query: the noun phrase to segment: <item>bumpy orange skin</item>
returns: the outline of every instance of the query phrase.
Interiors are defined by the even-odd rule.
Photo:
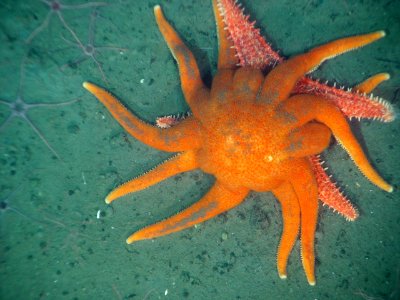
[[[340,110],[325,98],[309,95],[290,95],[293,88],[302,77],[325,60],[350,50],[370,43],[384,36],[384,32],[379,32],[337,40],[285,61],[266,75],[257,69],[237,66],[237,60],[223,26],[222,18],[218,10],[218,2],[213,0],[219,39],[218,71],[209,90],[203,83],[194,57],[164,17],[159,6],[155,7],[156,22],[178,64],[184,96],[194,115],[170,128],[162,129],[146,124],[132,114],[112,95],[105,90],[91,83],[85,82],[84,87],[93,94],[105,105],[116,120],[133,136],[144,143],[160,150],[181,153],[142,176],[132,179],[111,192],[106,199],[107,204],[129,193],[141,190],[179,173],[199,168],[216,176],[216,183],[202,199],[176,215],[137,231],[127,239],[128,243],[162,236],[179,231],[214,217],[240,204],[250,191],[271,191],[281,204],[284,227],[278,251],[277,262],[279,277],[285,278],[288,259],[299,233],[301,237],[301,250],[303,266],[310,286],[315,284],[314,265],[314,240],[318,211],[318,188],[314,172],[308,156],[318,154],[327,147],[332,134],[338,139],[367,178],[384,190],[391,191],[392,187],[383,180],[371,166]]]
[[[219,82],[220,76],[224,78],[223,85],[213,86],[211,93],[210,105],[204,108],[199,118],[201,129],[201,147],[197,153],[198,166],[204,171],[212,174],[225,185],[234,187],[243,186],[255,191],[269,191],[276,187],[291,174],[291,165],[296,164],[297,159],[289,158],[287,149],[296,145],[287,145],[292,130],[288,125],[295,117],[287,113],[277,110],[268,111],[265,104],[257,100],[257,93],[260,89],[264,77],[259,70],[242,68],[237,70],[223,70],[218,73],[213,82]],[[320,148],[318,152],[322,151],[329,142],[329,137]],[[244,76],[248,81],[243,81]],[[229,82],[226,77],[230,77]]]

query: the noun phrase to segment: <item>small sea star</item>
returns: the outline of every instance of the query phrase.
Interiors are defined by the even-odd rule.
[[[266,75],[258,68],[238,66],[239,61],[225,30],[223,16],[219,13],[218,1],[214,0],[213,5],[217,23],[219,42],[218,72],[214,78],[210,89],[203,84],[195,58],[163,15],[159,5],[154,8],[155,16],[160,30],[178,64],[183,94],[194,115],[167,129],[158,128],[145,123],[132,114],[109,92],[89,82],[82,85],[103,103],[118,122],[133,136],[144,143],[159,150],[180,153],[143,175],[133,179],[114,190],[106,198],[106,203],[110,203],[120,197],[146,188],[176,174],[198,168],[215,176],[216,183],[201,200],[176,215],[137,231],[127,239],[127,243],[164,236],[201,223],[239,205],[251,191],[271,191],[281,203],[284,227],[278,251],[277,263],[279,276],[285,279],[287,262],[300,230],[302,262],[309,285],[315,285],[314,265],[315,261],[314,242],[318,211],[318,188],[314,170],[309,157],[322,152],[328,145],[332,134],[338,139],[364,175],[374,184],[386,191],[390,192],[394,189],[381,178],[369,163],[360,145],[352,133],[344,115],[333,103],[324,97],[312,95],[292,95],[292,91],[305,74],[319,66],[325,60],[376,41],[386,34],[382,31],[337,40],[313,49],[283,62]]]

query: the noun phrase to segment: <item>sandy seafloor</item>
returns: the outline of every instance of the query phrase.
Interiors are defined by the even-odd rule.
[[[126,106],[146,121],[153,122],[157,116],[187,112],[188,108],[182,95],[176,65],[156,26],[152,9],[159,1],[115,1],[97,10],[94,30],[88,29],[93,9],[63,10],[62,16],[83,43],[87,43],[89,34],[94,36],[95,47],[106,46],[120,47],[126,50],[100,50],[97,57],[106,78],[91,58],[75,64],[83,52],[69,43],[74,39],[55,14],[47,27],[28,44],[24,42],[46,16],[48,9],[41,1],[4,1],[0,2],[0,100],[11,102],[21,96],[26,103],[59,103],[78,98],[77,102],[62,106],[36,106],[27,111],[27,117],[40,132],[54,152],[46,145],[25,119],[16,117],[0,129],[1,264],[0,269],[0,299],[333,299],[400,299],[400,121],[385,123],[366,121],[351,123],[375,167],[397,189],[391,194],[381,191],[366,180],[341,148],[334,143],[324,154],[333,176],[359,210],[361,216],[354,222],[350,222],[320,204],[318,228],[316,234],[316,287],[308,286],[301,264],[298,242],[290,258],[287,281],[280,280],[276,271],[276,250],[282,228],[280,207],[270,193],[252,193],[242,205],[197,227],[154,240],[127,246],[124,240],[135,230],[171,215],[197,201],[211,186],[214,178],[200,171],[189,172],[167,180],[157,185],[119,200],[108,208],[103,201],[106,194],[116,186],[150,169],[172,155],[150,148],[126,134],[101,104],[80,86],[86,79],[106,87],[118,96]],[[393,79],[383,84],[374,92],[392,103],[399,111],[400,99],[400,1],[314,1],[248,0],[242,2],[273,46],[287,57],[340,37],[383,29],[387,31],[386,38],[364,48],[336,58],[322,65],[313,76],[351,86],[378,72],[389,72]],[[216,69],[217,43],[211,1],[174,1],[160,1],[166,15],[195,54],[205,80],[209,83]],[[7,105],[0,103],[0,125],[6,120],[11,112]],[[80,4],[80,1],[65,0],[65,4]],[[21,69],[24,75],[19,89]]]

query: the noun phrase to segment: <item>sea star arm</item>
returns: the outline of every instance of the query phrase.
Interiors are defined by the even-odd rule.
[[[250,99],[255,99],[260,90],[260,87],[264,80],[264,76],[260,70],[256,70],[249,68],[241,68],[237,70],[227,69],[219,70],[213,81],[210,96],[210,100],[208,104],[208,107],[210,118],[215,118],[215,114],[220,113],[221,108],[230,103],[236,102],[234,103],[246,102]]]
[[[287,265],[289,257],[294,245],[298,235],[300,226],[300,209],[296,193],[294,191],[293,186],[288,182],[286,182],[281,184],[277,189],[271,190],[280,203],[281,205],[283,221],[283,230],[281,239],[279,244],[277,256],[277,265],[279,277],[282,279],[287,279]]]
[[[370,77],[361,83],[354,87],[355,90],[357,90],[362,93],[370,93],[382,82],[390,79],[390,74],[386,73],[380,73]]]
[[[190,150],[199,147],[200,143],[200,140],[197,122],[195,118],[184,120],[172,128],[167,129],[163,129],[147,124],[132,114],[110,93],[104,89],[88,82],[84,82],[83,86],[96,97],[99,101],[103,103],[113,116],[121,125],[124,129],[134,137],[144,143],[154,148],[165,151],[172,152]]]
[[[205,104],[208,98],[209,91],[204,84],[201,78],[197,63],[193,55],[170,24],[167,22],[159,5],[154,7],[154,12],[159,29],[163,36],[173,56],[177,62],[179,70],[181,82],[182,90],[186,100],[194,115],[199,114],[201,109]]]
[[[310,162],[317,182],[318,190],[318,199],[322,201],[323,204],[329,206],[336,212],[342,215],[349,221],[355,220],[358,216],[358,212],[349,201],[327,174],[320,159],[316,154],[321,153],[328,146],[331,136],[331,131],[326,125],[319,123],[308,123],[294,131],[289,137],[290,146],[286,149],[290,157],[309,157]]]
[[[361,92],[356,89],[345,89],[344,87],[338,88],[336,85],[330,86],[326,83],[325,84],[312,79],[305,77],[299,80],[292,92],[292,94],[310,94],[324,97],[340,108],[344,115],[350,119],[355,118],[359,120],[362,118],[377,120],[385,122],[392,122],[395,118],[395,114],[392,105],[387,101],[379,97],[375,97],[371,94]]]
[[[367,158],[360,145],[354,136],[346,119],[338,108],[324,98],[310,95],[296,95],[286,100],[283,104],[283,110],[288,113],[293,115],[296,120],[293,125],[296,126],[300,126],[313,120],[323,123],[329,127],[337,140],[348,153],[360,170],[369,180],[380,188],[388,192],[392,192],[393,190],[392,186],[385,182],[369,163]]]
[[[219,46],[218,69],[230,69],[237,68],[239,61],[236,55],[236,52],[230,39],[228,35],[228,32],[223,19],[224,10],[222,4],[217,0],[213,0],[213,6],[215,18],[217,29],[218,40]]]
[[[218,181],[214,185],[202,199],[181,212],[167,219],[144,228],[134,233],[127,239],[127,243],[130,244],[136,241],[158,237],[177,232],[205,221],[233,208],[241,203],[245,198],[249,191],[247,188],[240,187],[234,188],[228,188]]]
[[[297,82],[307,73],[313,70],[326,60],[354,49],[364,46],[377,40],[385,36],[384,31],[379,31],[373,33],[345,38],[337,40],[315,48],[311,50],[307,53],[296,56],[284,62],[271,71],[265,79],[261,94],[261,99],[273,105],[275,105],[283,100],[288,98]]]
[[[238,1],[230,0],[218,0],[221,12],[223,12],[223,18],[226,28],[229,33],[229,37],[232,41],[238,57],[240,66],[245,67],[251,67],[260,69],[264,69],[271,65],[274,66],[284,61],[284,60],[277,52],[273,50],[260,33],[259,29],[254,27],[255,22],[251,22],[248,16],[245,15]],[[393,121],[395,116],[393,108],[390,103],[378,97],[373,98],[369,95],[357,92],[357,89],[350,90],[350,89],[339,88],[335,85],[331,86],[309,78],[305,77],[298,81],[292,92],[294,94],[304,94],[304,93],[323,96],[337,105],[348,118],[364,118],[378,120],[388,122]]]
[[[354,221],[359,215],[356,209],[331,179],[331,177],[326,173],[326,169],[323,165],[323,163],[318,155],[314,155],[309,157],[311,165],[312,166],[317,183],[318,187],[318,197],[324,205],[329,206],[333,211],[338,213],[342,215],[346,220],[350,221]]]
[[[225,27],[229,34],[229,38],[232,42],[241,66],[244,67],[250,67],[260,69],[264,69],[269,66],[279,63],[284,60],[274,51],[261,35],[259,29],[254,27],[255,22],[249,22],[249,16],[245,15],[237,0],[218,0],[219,10],[225,24]]]
[[[291,133],[288,138],[288,146],[286,147],[286,151],[289,157],[295,158],[299,158],[308,156],[318,154],[325,150],[328,146],[330,141],[331,136],[331,132],[329,128],[325,125],[320,123],[315,122],[311,122],[306,124],[301,127],[294,130]]]
[[[291,183],[297,196],[300,208],[301,222],[301,256],[304,270],[308,281],[310,285],[315,285],[315,278],[314,269],[315,261],[314,246],[315,232],[317,223],[318,211],[318,189],[312,169],[307,159],[303,159],[296,167],[293,175],[290,180]]]
[[[359,215],[356,209],[347,198],[339,189],[327,174],[323,165],[323,163],[318,156],[314,155],[309,158],[314,171],[318,186],[318,196],[322,203],[345,217],[349,221],[354,221]],[[355,89],[362,93],[370,93],[378,85],[382,82],[389,79],[390,75],[387,73],[381,73],[370,77],[355,87]]]
[[[105,202],[108,204],[117,199],[127,194],[142,190],[159,182],[177,174],[195,169],[198,167],[195,157],[195,152],[191,151],[187,151],[179,154],[164,162],[159,165],[148,172],[123,184],[114,190],[106,196]]]

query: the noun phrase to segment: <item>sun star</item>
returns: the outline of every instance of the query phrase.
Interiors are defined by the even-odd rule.
[[[388,73],[379,73],[367,79],[353,88],[345,88],[334,83],[329,85],[328,82],[323,83],[318,80],[314,80],[309,77],[304,77],[299,80],[292,91],[292,95],[299,94],[308,94],[322,96],[337,106],[345,116],[351,119],[371,119],[386,122],[394,121],[395,115],[394,110],[389,102],[371,93],[379,84],[391,78]],[[232,46],[238,59],[238,65],[242,67],[250,67],[265,70],[271,69],[283,62],[284,58],[280,55],[269,45],[261,34],[259,29],[255,27],[255,21],[251,21],[250,16],[246,15],[238,0],[218,0],[217,5],[224,24],[224,28],[228,33],[228,37],[232,42]],[[318,196],[322,203],[341,215],[348,221],[355,221],[359,215],[357,210],[340,189],[333,180],[332,175],[327,174],[327,168],[319,155],[311,155],[309,158],[317,180],[318,188]],[[155,123],[161,128],[168,128],[180,122],[185,116],[170,115],[157,118]]]
[[[193,114],[170,128],[162,129],[145,123],[131,113],[109,92],[87,81],[82,85],[103,103],[118,122],[134,137],[144,143],[159,150],[180,153],[145,174],[129,181],[112,191],[106,198],[107,204],[130,193],[144,189],[176,174],[196,169],[215,175],[215,184],[201,200],[176,215],[137,231],[127,239],[127,243],[164,236],[190,227],[214,217],[239,205],[251,191],[271,191],[281,204],[284,227],[278,250],[277,261],[279,277],[285,278],[288,259],[300,230],[302,262],[309,285],[315,285],[314,265],[315,261],[314,242],[318,211],[318,187],[315,171],[309,157],[321,153],[328,145],[332,134],[339,141],[365,176],[373,183],[385,191],[391,192],[393,188],[381,178],[369,163],[360,145],[352,133],[345,116],[335,104],[321,96],[304,94],[292,95],[292,91],[305,74],[316,68],[325,60],[380,39],[385,35],[383,31],[341,39],[318,47],[282,62],[266,75],[258,68],[249,66],[241,67],[227,32],[224,28],[223,15],[219,13],[218,0],[213,0],[213,6],[216,19],[219,42],[218,70],[209,89],[203,82],[195,58],[163,15],[159,5],[154,8],[155,16],[160,30],[178,64],[183,94]]]

